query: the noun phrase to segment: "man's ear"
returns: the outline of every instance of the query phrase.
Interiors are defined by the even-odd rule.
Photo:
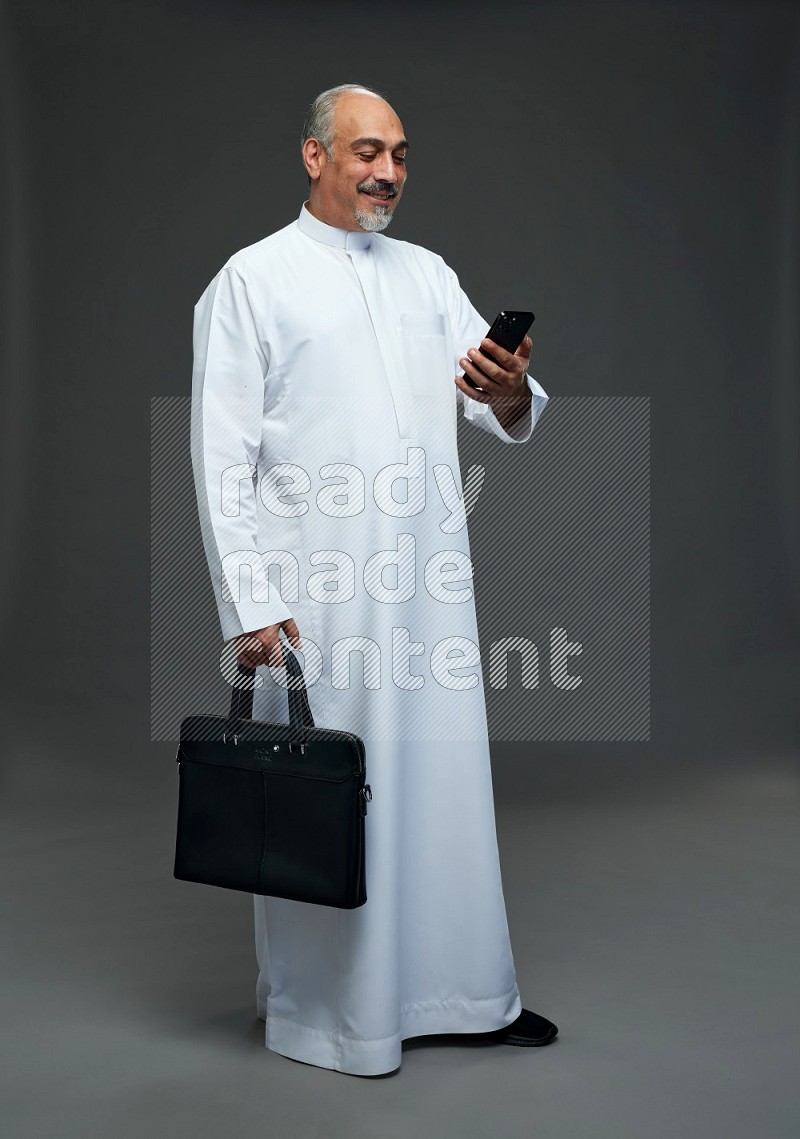
[[[317,180],[320,175],[321,166],[325,163],[326,158],[324,149],[316,138],[308,138],[303,145],[302,152],[303,159],[309,178],[313,181]]]

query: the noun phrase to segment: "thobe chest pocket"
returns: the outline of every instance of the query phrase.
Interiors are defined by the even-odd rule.
[[[409,311],[400,314],[400,337],[402,344],[404,364],[413,400],[418,413],[431,418],[450,416],[454,423],[457,415],[456,390],[453,380],[452,357],[449,323],[444,313],[427,310],[417,312]]]

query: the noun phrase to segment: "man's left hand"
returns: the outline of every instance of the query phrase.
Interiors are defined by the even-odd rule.
[[[527,334],[515,353],[510,352],[485,337],[480,343],[481,352],[476,348],[470,348],[460,362],[466,377],[455,376],[455,382],[465,395],[479,402],[489,403],[498,398],[502,400],[526,398],[530,399],[531,393],[525,378],[530,362],[533,341]],[[482,390],[478,391],[470,385],[465,377],[473,380]]]

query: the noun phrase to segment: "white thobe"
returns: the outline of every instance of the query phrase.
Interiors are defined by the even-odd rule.
[[[366,905],[348,910],[254,895],[258,1015],[266,1021],[266,1047],[294,1059],[355,1074],[374,1076],[400,1067],[402,1039],[423,1034],[489,1031],[511,1022],[521,1011],[503,896],[467,531],[457,449],[457,411],[507,444],[527,441],[548,396],[530,375],[531,408],[505,431],[489,406],[464,397],[453,381],[461,358],[489,329],[442,258],[425,248],[379,234],[339,229],[314,218],[304,202],[297,220],[229,258],[195,305],[192,454],[202,531],[224,639],[294,617],[307,646],[301,652],[315,724],[351,731],[363,737],[372,799],[366,820]],[[287,720],[285,671],[259,668],[254,718]]]

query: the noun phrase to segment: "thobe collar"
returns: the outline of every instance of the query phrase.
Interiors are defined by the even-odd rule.
[[[369,247],[374,233],[367,231],[352,231],[330,225],[315,217],[308,208],[308,201],[302,205],[298,219],[298,228],[312,238],[327,245],[342,248],[346,250],[365,249]]]

